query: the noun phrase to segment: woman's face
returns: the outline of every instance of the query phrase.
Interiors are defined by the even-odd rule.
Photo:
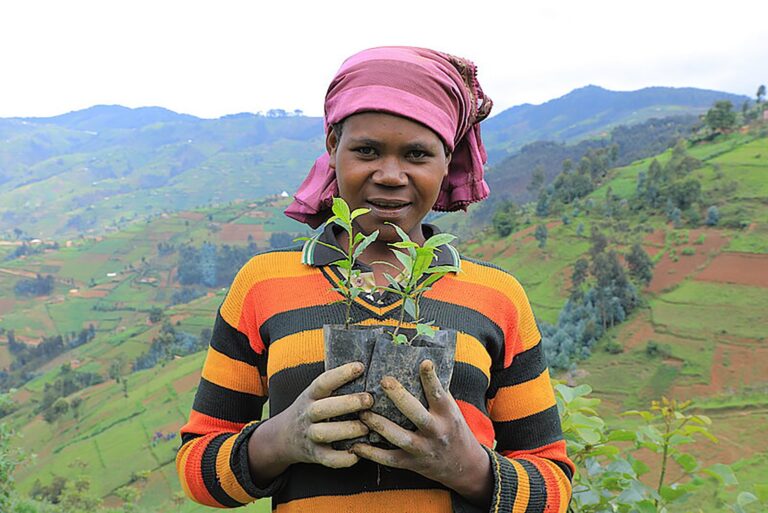
[[[447,174],[451,155],[446,155],[442,141],[435,132],[420,124],[402,117],[381,113],[372,113],[353,114],[344,120],[342,133],[339,139],[333,130],[327,137],[327,147],[330,157],[330,165],[335,171],[341,197],[349,204],[351,209],[360,208],[370,208],[370,213],[356,219],[360,230],[364,235],[380,229],[379,240],[387,242],[399,241],[399,237],[393,228],[384,223],[389,222],[396,224],[407,233],[412,240],[422,243],[424,239],[420,224],[436,202],[443,179]]]

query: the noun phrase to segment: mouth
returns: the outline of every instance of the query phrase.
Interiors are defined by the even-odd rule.
[[[403,200],[380,198],[372,198],[367,201],[367,205],[374,213],[380,217],[386,217],[397,216],[406,208],[411,204],[410,202]]]

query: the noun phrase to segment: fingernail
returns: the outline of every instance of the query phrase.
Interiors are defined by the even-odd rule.
[[[355,373],[359,373],[363,371],[364,369],[364,365],[360,362],[355,362],[353,369]]]
[[[432,361],[430,360],[424,360],[422,363],[422,370],[425,372],[430,372],[434,369],[434,365]]]
[[[384,377],[381,381],[381,384],[382,388],[387,390],[391,390],[395,388],[395,383],[394,378],[390,377],[386,376],[388,377]]]

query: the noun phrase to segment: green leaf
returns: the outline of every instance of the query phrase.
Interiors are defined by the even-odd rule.
[[[348,260],[344,259],[340,260],[339,259],[336,263],[337,266],[348,271],[352,270],[351,269],[351,264]]]
[[[626,430],[614,430],[607,434],[607,441],[633,441],[636,439],[636,435],[634,431]]]
[[[695,471],[699,466],[697,459],[693,456],[689,454],[683,453],[673,455],[673,459],[688,473]]]
[[[403,334],[399,334],[395,336],[393,340],[396,345],[407,345],[408,341],[407,337]]]
[[[389,225],[393,226],[401,240],[401,241],[406,242],[411,242],[411,240],[407,234],[396,224],[394,223],[389,222],[386,224],[391,224]]]
[[[304,236],[300,237],[297,237],[293,239],[293,242],[301,242],[311,240],[311,238],[309,237]]]
[[[427,324],[422,323],[418,323],[416,326],[417,335],[425,337],[432,339],[435,335],[435,330]]]
[[[384,278],[388,281],[392,288],[399,292],[402,290],[400,283],[387,273],[384,273]]]
[[[411,256],[405,254],[399,251],[395,251],[394,253],[399,262],[403,265],[404,269],[408,270],[412,268],[413,264],[413,260]]]
[[[333,200],[332,211],[340,220],[344,221],[348,224],[351,220],[351,216],[350,209],[346,201],[338,197],[334,197]]]
[[[703,472],[716,478],[718,481],[727,486],[738,484],[738,482],[730,466],[721,463],[717,463],[709,467],[704,469]]]
[[[389,246],[402,249],[415,248],[419,248],[418,244],[414,242],[409,242],[399,241],[401,242],[390,243]]]
[[[758,497],[753,494],[749,492],[741,492],[737,497],[737,504],[743,508],[748,505],[757,501],[758,501]]]
[[[359,243],[355,249],[353,255],[353,259],[357,259],[370,244],[376,240],[379,234],[378,229],[367,236],[363,238],[362,242]]]
[[[638,513],[658,513],[658,509],[656,507],[653,500],[649,499],[644,499],[634,504]]]
[[[441,273],[446,274],[454,272],[459,272],[460,268],[456,266],[450,265],[443,265],[439,266],[434,266],[429,268],[425,273],[428,274]]]
[[[366,214],[370,212],[370,209],[366,208],[359,208],[354,210],[351,214],[351,220],[355,220],[358,217],[362,215]]]
[[[359,232],[355,234],[353,242],[353,246],[354,246],[358,244],[364,239],[365,235]]]
[[[661,497],[667,502],[674,502],[688,493],[685,489],[674,488],[665,485],[661,487],[660,492]]]
[[[348,257],[347,253],[345,252],[341,249],[336,246],[317,240],[316,242],[322,246],[332,249],[342,254],[345,258]]]
[[[446,233],[440,233],[433,236],[426,240],[423,246],[431,248],[436,248],[443,245],[448,244],[457,238],[454,235]]]
[[[422,283],[419,288],[420,290],[424,291],[428,290],[433,284],[446,274],[440,273],[431,273]]]
[[[407,314],[410,315],[412,319],[417,320],[416,317],[416,309],[414,300],[411,298],[406,298],[404,301],[403,306]]]

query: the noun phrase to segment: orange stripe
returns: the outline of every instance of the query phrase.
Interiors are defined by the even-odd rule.
[[[218,434],[214,433],[197,439],[188,448],[182,468],[192,497],[195,501],[207,506],[216,507],[222,507],[224,506],[214,499],[208,491],[204,483],[202,475],[202,460],[203,454],[208,444]]]
[[[523,466],[518,462],[514,460],[510,460],[516,471],[518,479],[517,486],[517,493],[514,499],[512,513],[525,513],[530,499],[530,487],[528,474]]]
[[[542,463],[547,466],[553,475],[553,480],[557,483],[558,495],[558,502],[553,501],[552,505],[555,509],[551,510],[558,513],[564,513],[567,511],[571,492],[571,486],[570,482],[560,468],[552,462],[548,460],[543,460]],[[540,468],[543,465],[539,465]]]
[[[224,302],[221,309],[223,318],[231,325],[237,327],[243,308],[244,301],[249,291],[256,283],[266,280],[279,277],[297,277],[306,276],[318,273],[317,269],[301,264],[300,252],[274,252],[255,256],[241,268],[236,277]]]
[[[189,450],[199,439],[193,439],[182,446],[177,453],[176,458],[176,468],[182,488],[185,493],[189,498],[194,500],[194,497],[187,483],[186,474],[186,466]]]
[[[256,498],[250,496],[241,486],[234,475],[232,471],[229,463],[233,446],[237,436],[233,435],[226,440],[219,449],[216,460],[216,472],[220,483],[225,492],[231,497],[237,501],[246,504],[254,501]]]
[[[212,433],[219,434],[222,432],[228,432],[237,433],[246,425],[243,423],[238,423],[224,420],[209,416],[192,409],[190,413],[189,421],[180,430],[182,435],[188,433],[203,435]]]
[[[566,444],[564,440],[560,440],[535,449],[520,451],[504,451],[502,454],[506,457],[512,458],[525,457],[538,457],[544,459],[562,462],[570,467],[572,474],[575,473],[575,467],[571,460],[567,457]]]
[[[554,393],[550,383],[549,372],[545,369],[538,377],[520,384],[499,389],[493,402],[493,408],[490,413],[493,420],[501,422],[520,419],[540,412],[554,405],[555,401]]]
[[[495,432],[491,420],[473,405],[462,400],[455,400],[468,425],[478,441],[483,445],[492,449],[495,436]]]
[[[393,491],[370,492],[347,496],[326,496],[301,499],[277,505],[276,513],[303,513],[307,512],[320,513],[350,513],[354,512],[377,513],[390,513],[395,510],[401,513],[443,513],[452,510],[450,491],[445,490],[391,490]]]
[[[202,372],[202,377],[211,382],[226,388],[263,397],[267,395],[259,375],[258,370],[254,367],[245,363],[231,358],[219,352],[212,347],[209,347]]]
[[[490,374],[491,358],[483,345],[478,340],[471,336],[461,332],[457,333],[457,343],[455,359],[458,362],[462,362],[471,365],[484,373],[490,381]]]
[[[515,277],[503,271],[462,260],[462,272],[451,278],[472,283],[476,283],[496,289],[507,297],[511,302],[517,306],[519,314],[519,333],[523,351],[533,347],[541,337],[535,322],[528,298],[522,286]]]

